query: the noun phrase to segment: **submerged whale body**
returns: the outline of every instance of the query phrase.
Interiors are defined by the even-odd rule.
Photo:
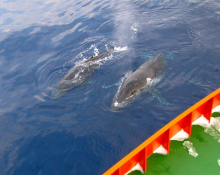
[[[127,106],[141,94],[141,93],[149,91],[154,97],[158,98],[159,101],[163,103],[168,104],[162,97],[160,94],[154,87],[162,78],[166,71],[166,67],[167,67],[165,58],[163,55],[159,54],[159,55],[149,60],[143,64],[135,71],[123,79],[122,83],[119,88],[118,91],[115,96],[112,103],[112,107],[111,107],[113,111],[116,111]]]
[[[92,56],[86,60],[76,65],[72,68],[69,71],[62,79],[58,82],[56,87],[52,93],[51,98],[54,99],[60,97],[66,93],[68,91],[73,88],[84,84],[88,79],[95,71],[99,66],[101,61],[105,58],[109,56],[110,56],[113,51],[113,49],[109,48],[106,44],[106,47],[108,51],[107,52],[96,56]]]

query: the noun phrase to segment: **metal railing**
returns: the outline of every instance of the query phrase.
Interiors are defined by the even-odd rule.
[[[170,139],[183,129],[188,134],[190,139],[192,123],[203,115],[206,119],[210,122],[212,111],[214,108],[220,105],[220,88],[219,88],[185,111],[170,122],[141,144],[107,171],[102,175],[122,175],[126,174],[134,167],[138,164],[142,167],[145,173],[147,169],[147,159],[158,147],[163,146],[167,150],[167,154],[169,154],[170,144]]]

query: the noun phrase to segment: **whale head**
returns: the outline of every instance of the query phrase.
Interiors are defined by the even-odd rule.
[[[125,107],[131,102],[139,95],[142,88],[145,87],[146,83],[146,79],[145,81],[142,81],[142,79],[133,79],[129,77],[127,77],[122,83],[120,87],[113,100],[112,105],[112,110],[115,111]]]
[[[119,90],[117,96],[117,102],[120,103],[121,103],[136,93],[139,89],[138,83],[135,81],[131,82],[130,82],[126,84],[126,81],[123,85],[122,83],[122,87]]]

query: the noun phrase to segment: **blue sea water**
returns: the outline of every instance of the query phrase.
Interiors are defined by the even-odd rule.
[[[184,0],[180,1],[166,0],[157,1],[153,0],[136,0],[132,1],[124,0],[71,0],[5,0],[0,2],[0,175],[7,175],[42,175],[83,175],[87,174],[98,175],[103,173],[146,139],[186,109],[219,87],[220,73],[220,2],[213,0]],[[143,94],[127,107],[117,112],[111,112],[111,103],[118,88],[117,84],[128,73],[136,69],[143,63],[159,53],[164,54],[167,59],[168,68],[163,80],[155,86],[170,105],[164,105],[147,93]],[[127,47],[126,51],[113,53],[111,58],[104,62],[89,79],[87,85],[73,89],[61,97],[53,100],[49,98],[57,83],[68,71],[76,63],[93,55],[106,52],[105,44],[115,47]]]

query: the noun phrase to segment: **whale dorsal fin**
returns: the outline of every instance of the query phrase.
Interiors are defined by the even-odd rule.
[[[92,59],[94,56],[92,56],[88,58],[88,60]]]

